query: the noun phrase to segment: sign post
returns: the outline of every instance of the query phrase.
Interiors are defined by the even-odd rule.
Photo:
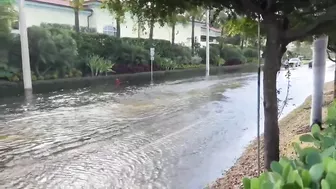
[[[155,52],[155,48],[150,48],[150,57],[151,71],[151,82],[153,85],[153,64]]]

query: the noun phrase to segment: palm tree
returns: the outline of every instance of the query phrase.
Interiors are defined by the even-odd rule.
[[[104,1],[104,3],[102,6],[102,8],[107,8],[110,12],[111,14],[115,15],[117,30],[117,37],[120,38],[121,36],[121,23],[124,22],[125,18],[125,14],[127,11],[127,6],[126,6],[124,1],[118,0],[112,0],[108,1]]]
[[[188,23],[188,19],[184,16],[179,14],[174,13],[168,17],[167,20],[168,24],[172,29],[172,37],[171,41],[174,46],[175,43],[175,36],[176,24],[180,23],[184,25],[186,25]]]
[[[84,0],[69,0],[71,6],[73,7],[75,16],[75,30],[76,32],[80,32],[79,17],[79,12],[82,8],[83,10],[84,4]]]
[[[195,24],[196,20],[199,21],[203,21],[205,16],[205,11],[203,10],[199,7],[193,7],[188,11],[187,16],[188,17],[190,18],[192,23],[191,40],[192,55],[194,55],[195,49]]]
[[[4,4],[0,4],[0,42],[1,40],[0,47],[0,63],[3,61],[7,62],[7,53],[8,49],[7,48],[10,41],[11,29],[11,27],[13,23],[17,18],[17,13],[11,4],[2,3]]]

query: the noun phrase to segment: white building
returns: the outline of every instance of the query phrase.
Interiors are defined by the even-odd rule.
[[[26,17],[27,27],[35,25],[38,26],[42,23],[52,23],[74,25],[75,21],[74,15],[74,11],[70,4],[70,0],[26,0],[25,3]],[[116,25],[114,16],[107,10],[101,8],[101,2],[96,0],[86,1],[84,8],[79,13],[79,20],[80,26],[92,28],[96,28],[97,32],[112,35],[116,35]],[[191,46],[191,23],[185,25],[177,24],[175,31],[175,43],[179,44],[183,44],[187,46]],[[127,13],[125,19],[125,20],[121,25],[121,37],[130,37],[134,38],[138,37],[137,19],[132,19],[131,14]],[[154,39],[162,39],[171,41],[172,29],[166,25],[162,27],[157,23],[154,28]],[[195,40],[203,46],[205,45],[206,27],[205,23],[197,22],[195,25]],[[217,37],[221,35],[220,30],[211,27],[210,32],[210,43],[217,43],[217,41],[212,39],[213,37]],[[140,36],[142,38],[148,38],[149,29],[147,26],[145,31],[141,31]]]

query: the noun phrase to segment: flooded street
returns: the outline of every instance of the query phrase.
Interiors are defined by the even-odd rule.
[[[256,137],[257,77],[255,73],[241,73],[192,78],[174,81],[167,81],[159,84],[128,87],[117,91],[109,89],[109,86],[100,86],[72,91],[35,95],[29,105],[22,97],[0,99],[0,188],[21,188],[44,189],[48,188],[147,189],[201,189],[218,177],[234,163],[250,140]],[[312,90],[312,70],[305,66],[292,71],[289,97],[293,99],[284,110],[284,115],[302,103]],[[284,99],[287,86],[285,70],[278,75],[278,86],[281,90],[280,99]],[[333,81],[334,65],[327,66],[326,81]]]

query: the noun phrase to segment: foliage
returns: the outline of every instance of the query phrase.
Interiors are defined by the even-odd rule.
[[[191,64],[200,64],[202,62],[202,58],[198,56],[193,56],[191,59]]]
[[[243,51],[243,55],[247,58],[258,58],[258,50],[253,48],[246,48],[241,51]]]
[[[328,110],[327,122],[328,127],[322,131],[318,125],[313,126],[310,134],[301,135],[299,139],[301,143],[309,143],[308,147],[302,148],[300,147],[299,143],[293,143],[293,146],[297,155],[296,159],[283,158],[278,162],[274,161],[271,165],[271,171],[263,173],[260,177],[250,179],[244,178],[243,182],[245,189],[260,188],[266,187],[267,188],[284,189],[291,188],[295,189],[312,188],[336,188],[336,118],[336,103],[333,103]]]
[[[111,13],[117,17],[119,21],[123,22],[125,17],[125,14],[127,10],[127,5],[125,1],[117,0],[113,0],[109,1],[103,1],[102,8],[107,8]]]
[[[19,69],[18,69],[14,67],[8,66],[7,64],[1,63],[0,64],[0,79],[4,79],[9,80],[16,74],[19,72]]]
[[[93,55],[89,57],[89,62],[88,60],[87,66],[90,68],[91,72],[91,76],[97,76],[103,73],[105,73],[106,76],[108,72],[115,72],[112,69],[112,68],[114,64],[109,60],[105,60],[102,58],[96,55]]]
[[[55,29],[47,29],[35,26],[28,28],[28,41],[30,49],[30,61],[32,69],[34,70],[38,77],[44,76],[48,73],[53,72],[58,74],[56,75],[64,76],[68,70],[74,66],[73,64],[78,54],[77,51],[77,47],[76,43],[67,31]],[[9,59],[12,65],[19,68],[21,65],[21,57],[20,40],[18,35],[13,40],[13,44],[11,45],[9,55]]]
[[[257,35],[258,24],[257,21],[247,17],[243,18],[239,18],[227,20],[227,21],[224,25],[225,31],[231,36],[241,35],[245,37],[256,37]]]
[[[41,23],[41,27],[49,29],[54,28],[62,29],[66,30],[70,30],[75,31],[75,26],[73,25],[64,24],[48,23]],[[97,33],[97,32],[96,28],[91,28],[80,26],[80,32],[91,33]]]
[[[11,33],[11,24],[15,21],[16,17],[16,12],[13,7],[10,3],[9,3],[4,2],[0,4],[0,65],[2,64],[6,64],[8,61],[8,51],[7,46],[10,45],[12,36]],[[7,75],[12,72],[5,71],[8,69],[6,68],[5,70],[2,66],[2,70],[0,76],[0,77],[4,77],[4,75]]]
[[[227,61],[235,59],[240,60],[237,62],[246,62],[246,59],[241,50],[235,46],[225,45],[221,47],[218,45],[212,44],[210,47],[210,55],[211,53],[210,60],[210,64],[215,65],[223,64]],[[205,64],[206,58],[206,48],[201,48],[199,51],[199,55],[202,59],[202,63]]]
[[[1,3],[0,6],[0,41],[1,41],[0,45],[0,49],[1,49],[6,46],[10,39],[11,28],[11,24],[15,19],[17,17],[15,17],[17,13],[16,12],[11,4]]]
[[[212,46],[210,46],[210,64],[213,65],[217,65],[218,63],[218,61],[220,57],[220,52],[219,48]],[[201,48],[200,50],[199,48],[198,54],[202,59],[202,63],[205,64],[206,62],[206,48]]]
[[[238,59],[243,62],[246,62],[246,59],[242,51],[238,48],[234,46],[225,45],[222,47],[221,54],[220,56],[226,60],[233,59]]]

